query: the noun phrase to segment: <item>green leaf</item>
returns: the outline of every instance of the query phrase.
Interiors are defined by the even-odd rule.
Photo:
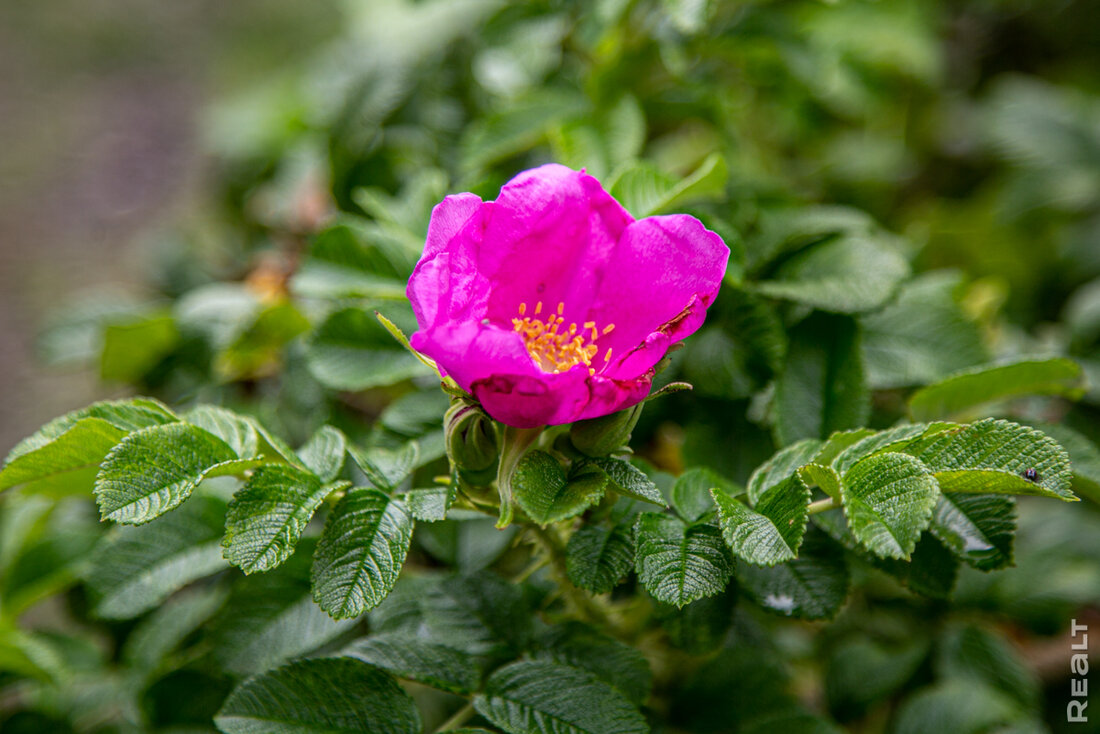
[[[150,674],[156,671],[166,656],[179,646],[184,640],[207,621],[227,601],[224,588],[212,587],[198,587],[181,591],[140,622],[127,637],[121,651],[121,657],[128,667],[145,674]]]
[[[1021,712],[1016,702],[998,691],[967,681],[942,681],[933,686],[926,687],[911,695],[902,703],[897,712],[892,734],[926,734],[930,732],[950,732],[954,734],[981,734],[997,730],[1002,726],[1021,718]]]
[[[50,421],[37,432],[23,440],[10,451],[0,474],[0,490],[34,481],[29,490],[34,491],[76,479],[76,475],[66,477],[71,473],[95,467],[124,436],[134,430],[179,421],[178,417],[157,401],[139,398],[130,400],[100,402]],[[74,491],[84,490],[78,481],[73,481]]]
[[[314,598],[323,609],[336,619],[355,617],[379,604],[396,584],[410,544],[414,522],[403,502],[392,498],[377,489],[358,487],[349,490],[333,510],[326,523],[315,554],[312,575]]]
[[[415,441],[410,441],[398,449],[394,450],[378,447],[365,450],[353,444],[348,444],[348,450],[355,462],[376,488],[387,492],[396,489],[412,472],[417,463],[419,455],[419,444]]]
[[[624,496],[652,503],[664,507],[666,503],[664,498],[657,486],[639,469],[626,461],[609,457],[590,460],[607,474],[609,488]]]
[[[714,503],[711,497],[711,491],[716,488],[727,494],[735,494],[740,490],[711,470],[701,467],[696,467],[686,471],[675,480],[670,491],[670,500],[675,511],[687,522],[695,522],[714,510]]]
[[[725,588],[732,571],[729,553],[716,526],[704,523],[687,524],[678,518],[670,515],[654,513],[641,513],[636,521],[635,530],[636,553],[635,566],[640,579],[650,593],[658,600],[681,607],[697,599],[719,593]]]
[[[421,722],[415,703],[390,675],[374,667],[352,658],[317,658],[296,662],[250,679],[234,690],[213,720],[223,734],[375,734],[421,734]]]
[[[648,697],[652,682],[652,675],[646,657],[635,648],[619,641],[593,628],[578,622],[568,622],[551,627],[539,640],[541,649],[535,653],[536,659],[547,659],[587,671],[623,692],[633,703],[640,704]]]
[[[142,429],[128,435],[107,455],[97,476],[94,490],[102,518],[125,524],[143,524],[160,516],[184,502],[200,482],[209,477],[240,473],[261,463],[257,460],[240,460],[228,444],[207,431],[189,424],[175,423]]]
[[[403,494],[404,500],[410,512],[415,519],[424,522],[438,522],[445,519],[448,511],[455,498],[455,491],[453,486],[441,486],[431,488],[413,489]]]
[[[1033,424],[1032,426],[1049,436],[1061,445],[1069,455],[1073,473],[1072,489],[1100,505],[1100,449],[1087,437],[1078,431],[1061,424],[1044,424]]]
[[[744,734],[772,734],[777,731],[786,734],[843,734],[843,730],[830,722],[806,711],[800,711],[796,709],[777,713],[770,713],[760,717],[751,719],[748,725],[739,730]]]
[[[704,655],[720,648],[726,639],[733,622],[733,610],[738,595],[730,588],[722,593],[697,600],[681,608],[654,601],[655,615],[672,645],[693,655]]]
[[[817,439],[804,439],[782,449],[754,471],[750,477],[747,487],[748,500],[754,504],[770,489],[784,483],[802,467],[814,461],[822,446],[822,442]]]
[[[125,382],[138,382],[155,366],[176,347],[179,337],[174,318],[170,315],[156,315],[133,322],[108,324],[103,331],[103,348],[100,357],[100,376],[105,380]]]
[[[310,552],[303,552],[275,571],[246,578],[235,583],[231,599],[212,624],[209,640],[219,665],[235,675],[245,676],[268,670],[291,659],[311,653],[344,634],[356,625],[355,620],[334,620],[314,603],[310,591],[309,578]]]
[[[970,681],[978,685],[986,685],[1018,701],[1022,707],[1036,714],[1040,713],[1041,690],[1038,678],[1020,652],[1014,648],[1010,641],[999,635],[995,631],[972,624],[955,624],[948,628],[940,641],[936,664],[936,672],[940,678]]]
[[[1000,495],[977,495],[954,493],[944,493],[936,505],[930,530],[942,542],[959,558],[973,567],[983,571],[996,570],[1013,564],[1013,543],[1016,526],[1015,502],[1013,498]]]
[[[824,676],[825,692],[830,710],[845,718],[862,714],[866,708],[898,691],[912,678],[927,655],[929,645],[926,639],[915,637],[894,641],[861,636],[845,640],[832,649],[827,659]]]
[[[834,432],[861,426],[869,418],[870,394],[865,383],[858,326],[851,318],[818,313],[810,316],[790,331],[790,342],[785,367],[776,384],[775,403],[775,431],[779,444],[787,445],[806,438],[824,439]]]
[[[200,405],[183,416],[184,421],[205,430],[223,441],[231,447],[240,459],[257,457],[259,437],[254,425],[249,421],[224,408],[208,405]]]
[[[363,298],[397,300],[404,299],[407,276],[406,266],[399,264],[391,249],[365,244],[368,236],[357,223],[349,220],[339,222],[318,234],[311,245],[306,258],[291,281],[291,289],[298,295],[309,298]]]
[[[467,127],[461,143],[460,168],[466,172],[474,172],[509,156],[528,150],[543,141],[549,131],[563,121],[581,114],[587,109],[587,102],[577,91],[548,88],[541,88],[512,103],[502,111],[483,116]]]
[[[772,279],[758,282],[753,286],[755,291],[767,296],[788,300],[824,311],[849,314],[869,311],[885,304],[911,272],[907,261],[892,245],[864,236],[843,236],[814,245],[788,259],[779,266]]]
[[[954,296],[962,283],[961,275],[948,270],[921,274],[903,285],[896,299],[881,310],[862,316],[863,344],[868,383],[873,389],[887,389],[930,384],[954,372],[986,362],[989,358],[979,326],[966,314]]]
[[[373,634],[355,641],[341,651],[341,655],[358,659],[387,671],[396,677],[413,681],[458,694],[468,694],[479,687],[481,673],[471,657],[464,653],[446,646],[402,634]]]
[[[115,528],[94,549],[85,577],[97,600],[94,609],[95,616],[111,619],[129,619],[157,606],[178,589],[196,580],[225,569],[228,565],[221,555],[220,539],[225,508],[224,502],[208,496],[199,496],[156,524],[135,528]]]
[[[498,670],[488,679],[483,693],[475,697],[474,704],[479,713],[495,725],[514,734],[648,734],[649,728],[641,714],[619,691],[585,671],[547,661],[518,661]]]
[[[46,445],[8,462],[0,474],[0,490],[34,481],[31,489],[53,487],[59,481],[73,481],[74,492],[84,488],[80,487],[78,470],[97,466],[114,446],[126,436],[127,432],[100,418],[86,417],[75,422],[68,430]]]
[[[337,486],[323,483],[314,475],[289,465],[273,464],[258,468],[230,502],[226,519],[226,533],[222,544],[225,550],[225,558],[247,574],[259,571],[267,571],[283,563],[293,552],[303,531],[317,508]]]
[[[418,375],[427,374],[427,368],[395,342],[388,332],[377,320],[371,311],[356,307],[336,311],[327,318],[307,340],[306,351],[306,363],[312,375],[325,386],[337,390],[359,390],[393,384]]]
[[[820,532],[812,530],[806,533],[798,558],[772,567],[763,567],[737,561],[735,565],[735,573],[741,589],[763,608],[774,613],[801,619],[829,619],[836,615],[847,596],[849,579],[848,571],[841,548]]]
[[[514,525],[499,531],[495,527],[495,520],[475,511],[451,510],[445,520],[429,525],[418,525],[416,537],[417,541],[432,557],[463,572],[477,571],[490,565],[512,545],[519,528]]]
[[[963,418],[971,416],[980,407],[991,402],[1029,395],[1051,395],[1077,399],[1083,394],[1083,375],[1080,365],[1066,358],[1024,360],[1005,364],[988,365],[964,370],[917,391],[909,399],[909,413],[914,420],[921,421],[944,418]]]
[[[802,541],[808,517],[807,509],[811,496],[810,491],[796,474],[787,480],[767,490],[751,509],[738,500],[719,490],[710,491],[718,508],[718,518],[723,537],[736,556],[756,565],[772,566],[795,558]]]
[[[956,580],[959,562],[952,553],[930,533],[922,533],[908,561],[880,557],[872,553],[855,538],[841,510],[832,510],[813,515],[815,524],[854,555],[870,565],[893,577],[914,592],[936,599],[945,599],[950,596]]]
[[[725,160],[720,154],[713,153],[689,176],[679,181],[664,173],[648,162],[635,163],[614,175],[607,189],[636,219],[682,208],[684,203],[724,197],[728,170]]]
[[[1070,489],[1072,474],[1068,456],[1056,442],[1038,430],[1003,420],[986,419],[970,425],[943,432],[929,441],[909,450],[929,467],[944,492],[986,493],[1036,495],[1072,501],[1078,500]],[[1031,470],[1035,470],[1035,480],[1031,481],[1025,476]]]
[[[856,463],[870,456],[890,451],[903,451],[918,439],[938,432],[954,424],[938,424],[932,429],[926,424],[905,424],[882,431],[875,432],[856,441],[839,453],[831,463],[839,475],[845,475]]]
[[[556,459],[547,453],[539,450],[531,450],[521,459],[512,478],[513,494],[516,501],[532,520],[544,526],[576,516],[601,498],[607,483],[607,475],[599,467],[589,463],[581,463],[567,475]]]
[[[921,533],[930,523],[933,509],[940,495],[939,488],[928,467],[919,460],[905,454],[887,453],[871,456],[859,462],[844,476],[841,491],[843,507],[853,534],[859,542],[880,557],[908,559]]]
[[[598,594],[610,592],[634,566],[634,545],[631,530],[628,526],[620,525],[609,527],[598,525],[584,525],[571,536],[566,547],[566,568],[569,579],[575,586]]]
[[[800,468],[797,475],[803,483],[810,487],[816,486],[830,498],[836,501],[841,501],[841,479],[835,469],[830,466],[824,466],[820,464],[812,463]]]
[[[529,611],[519,588],[488,572],[480,572],[471,574],[445,577],[413,577],[402,581],[393,597],[371,615],[372,627],[384,632],[391,631],[420,636],[479,658],[507,658],[515,655],[526,646],[530,630]]]
[[[344,464],[347,446],[347,439],[341,431],[329,425],[324,425],[314,433],[308,442],[299,449],[298,455],[307,468],[324,482],[332,482],[339,476]]]

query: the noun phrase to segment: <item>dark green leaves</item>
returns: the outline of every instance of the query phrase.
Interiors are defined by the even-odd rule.
[[[735,571],[739,587],[763,608],[781,615],[807,619],[824,619],[833,617],[846,599],[848,588],[848,571],[841,549],[819,531],[811,531],[806,534],[799,558],[771,567],[761,567],[738,561]]]
[[[515,662],[498,670],[487,681],[484,692],[475,699],[476,710],[495,725],[514,734],[647,734],[649,728],[642,716],[619,691],[587,672],[568,666],[540,660]]]
[[[649,164],[637,164],[621,171],[609,185],[609,192],[637,218],[670,211],[687,202],[723,197],[728,171],[727,163],[719,154],[712,154],[691,174],[679,182]]]
[[[95,613],[101,617],[124,619],[136,616],[158,605],[172,593],[190,582],[229,567],[221,555],[220,538],[225,504],[214,497],[197,497],[180,509],[156,523],[136,528],[116,528],[98,544],[93,553],[86,578],[96,598]]]
[[[615,587],[634,566],[634,546],[631,528],[623,525],[606,526],[598,525],[586,525],[578,530],[570,537],[566,549],[566,566],[570,581],[580,588],[596,593],[606,593]]]
[[[250,679],[232,693],[216,716],[215,723],[224,734],[339,734],[420,734],[421,726],[419,714],[412,700],[388,674],[361,661],[351,658],[320,658],[300,661]]]
[[[786,445],[805,438],[825,438],[835,431],[858,427],[865,423],[869,413],[870,395],[866,386],[857,324],[851,318],[815,313],[790,330],[790,344],[784,369],[776,384],[775,405],[775,432],[780,445]]]
[[[1084,379],[1080,365],[1071,360],[1063,358],[1018,361],[1006,364],[977,367],[957,373],[935,384],[918,390],[909,400],[909,411],[912,418],[918,421],[948,418],[966,417],[976,408],[989,402],[1027,395],[1054,395],[1075,398],[1083,394]]]
[[[254,464],[241,461],[230,446],[207,431],[189,424],[175,423],[142,429],[128,436],[111,451],[104,461],[96,480],[95,493],[103,518],[126,524],[139,524],[147,522],[172,509],[184,501],[204,478],[238,472]]]
[[[343,433],[331,426],[326,425],[321,427],[297,453],[304,464],[323,482],[331,482],[337,477],[343,467],[346,453],[347,440]]]
[[[635,527],[636,550],[635,567],[640,579],[650,593],[658,600],[681,607],[695,600],[721,592],[730,578],[732,568],[728,551],[722,540],[719,529],[711,524],[698,522],[689,525],[677,517],[655,513],[643,513],[638,517]]]
[[[396,582],[411,541],[413,520],[403,502],[392,498],[377,489],[358,487],[350,489],[333,510],[327,521],[315,554],[312,574],[314,598],[324,610],[337,619],[354,617],[376,606],[384,599]]]
[[[938,486],[927,467],[918,460],[903,454],[888,453],[872,456],[856,464],[844,477],[842,488],[842,500],[850,528],[855,536],[862,544],[881,557],[909,558],[921,533],[929,524],[932,510],[938,498]]]
[[[1002,420],[986,419],[959,429],[944,432],[928,443],[923,443],[913,451],[933,472],[943,491],[948,492],[1020,494],[1053,497],[1069,501],[1077,500],[1070,488],[1072,474],[1068,457],[1063,449],[1052,439],[1035,429]],[[1034,471],[1033,478],[1029,479],[1030,470]]]
[[[609,488],[625,496],[664,506],[665,500],[657,486],[640,470],[628,462],[623,460],[612,458],[602,458],[591,461],[607,474]]]
[[[399,345],[369,310],[353,307],[333,312],[308,340],[306,356],[310,372],[326,387],[343,390],[360,390],[393,383],[427,372],[426,368],[412,355]]]
[[[581,463],[573,467],[567,475],[556,459],[543,451],[532,450],[520,460],[512,479],[514,498],[521,508],[536,522],[545,526],[577,515],[602,498],[608,477],[597,465],[590,463]]]
[[[751,509],[737,499],[729,496],[720,490],[711,490],[714,500],[718,507],[719,525],[725,540],[735,555],[753,564],[769,566],[796,558],[805,529],[810,492],[796,474],[785,481],[767,490]]]
[[[480,681],[480,673],[473,659],[469,655],[441,644],[398,633],[394,634],[380,634],[358,640],[343,650],[341,654],[358,659],[388,671],[396,677],[415,681],[458,694],[466,694],[476,689]]]
[[[293,551],[303,530],[324,498],[334,489],[334,485],[324,484],[313,474],[289,465],[278,464],[259,467],[230,503],[226,519],[226,534],[223,543],[226,559],[246,573],[269,570],[283,562]]]
[[[175,422],[180,419],[155,400],[139,398],[130,400],[101,402],[55,419],[18,444],[9,452],[0,475],[0,490],[34,481],[34,490],[74,484],[81,490],[82,480],[90,482],[90,478],[74,473],[89,469],[94,477],[95,467],[118,441],[130,432],[141,428]]]
[[[757,283],[754,288],[764,295],[793,301],[826,311],[841,313],[857,313],[871,310],[885,303],[909,274],[909,267],[904,257],[889,244],[867,237],[849,235],[826,241],[796,254],[779,267],[773,279]]]
[[[1012,548],[1015,530],[1015,500],[1011,497],[996,495],[974,495],[955,493],[945,493],[940,498],[934,511],[931,532],[958,557],[979,570],[992,570],[1011,565],[1013,556]]]

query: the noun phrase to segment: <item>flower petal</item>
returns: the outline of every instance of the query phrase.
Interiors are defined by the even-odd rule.
[[[609,347],[613,349],[612,365],[607,368],[606,373],[624,377],[637,376],[657,363],[671,344],[684,338],[698,329],[705,317],[705,311],[717,295],[728,263],[729,249],[717,234],[706,229],[700,221],[687,214],[647,217],[628,226],[611,256],[595,299],[585,319],[596,322],[601,328],[614,323],[615,330],[599,339],[601,353]]]
[[[486,207],[479,197],[472,194],[461,194],[447,197],[433,209],[424,253],[414,270],[407,286],[406,292],[421,329],[433,328],[437,323],[467,318],[471,320],[482,317],[488,292],[488,282],[478,271],[473,257],[480,246]]]
[[[493,322],[506,323],[516,316],[520,302],[533,308],[539,300],[551,311],[564,302],[566,321],[583,322],[581,318],[593,297],[603,269],[622,234],[634,219],[592,176],[555,164],[550,164],[519,174],[504,186],[498,199],[491,203],[481,247],[477,257],[478,266],[494,283],[486,314]]]
[[[478,322],[467,322],[442,324],[438,328],[418,331],[409,340],[413,348],[435,360],[444,374],[451,377],[465,390],[470,392],[474,381],[488,374],[502,373],[528,376],[535,378],[542,374],[535,365],[518,333]]]

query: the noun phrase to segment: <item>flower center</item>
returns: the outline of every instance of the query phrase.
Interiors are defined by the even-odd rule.
[[[564,303],[559,303],[556,312],[541,317],[542,301],[536,304],[533,316],[526,316],[527,304],[521,303],[519,309],[519,318],[512,318],[514,329],[523,337],[527,351],[542,371],[555,373],[563,372],[580,363],[588,366],[590,375],[596,372],[591,365],[600,351],[596,343],[599,336],[609,334],[615,327],[611,323],[600,331],[594,322],[589,321],[580,326],[574,323],[563,329],[565,321],[563,317]],[[609,347],[604,357],[604,363],[609,362],[612,351]]]

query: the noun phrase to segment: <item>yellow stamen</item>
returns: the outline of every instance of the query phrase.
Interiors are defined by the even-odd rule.
[[[606,363],[610,361],[611,356],[612,352],[612,348],[610,347],[609,347],[604,357],[604,362]]]
[[[614,324],[609,324],[609,325],[605,327],[601,333],[604,335],[606,335],[610,333],[614,330],[615,326]]]
[[[581,331],[576,323],[570,323],[568,330],[564,328],[565,321],[563,316],[565,305],[562,301],[556,309],[557,314],[550,314],[543,319],[526,316],[526,303],[520,303],[519,318],[512,318],[513,329],[523,337],[528,352],[541,370],[552,373],[563,372],[579,364],[585,364],[589,369],[589,374],[594,375],[596,370],[591,364],[598,356],[599,348],[596,342],[601,333],[594,322],[585,322]],[[542,301],[536,303],[534,316],[541,314]],[[603,334],[609,333],[613,326],[603,329]],[[605,361],[609,360],[611,352],[609,347]]]

